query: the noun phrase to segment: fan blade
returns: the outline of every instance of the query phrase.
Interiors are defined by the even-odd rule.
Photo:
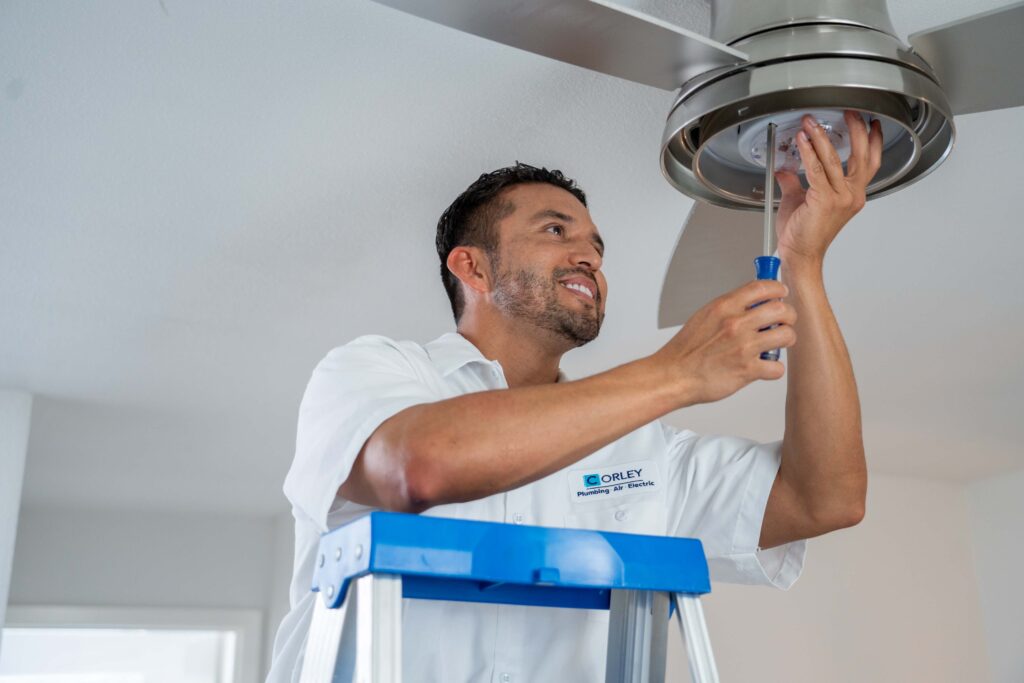
[[[664,280],[659,307],[658,327],[664,328],[682,324],[696,311],[715,298],[756,278],[752,259],[761,254],[764,216],[762,212],[732,210],[697,201],[691,210],[673,254]]]
[[[954,114],[966,114],[1024,105],[1024,46],[1019,38],[1024,32],[1024,1],[910,35],[908,39],[911,45],[933,68],[950,101]]]
[[[713,68],[747,61],[745,54],[693,32],[669,24],[631,9],[618,7],[601,0],[375,0],[382,4],[452,28],[537,54],[636,82],[671,91],[690,78]]]

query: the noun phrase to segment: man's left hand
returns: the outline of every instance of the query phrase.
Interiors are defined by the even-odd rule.
[[[845,173],[839,156],[825,132],[810,115],[805,115],[802,120],[803,129],[797,136],[798,148],[809,187],[805,191],[796,174],[788,171],[777,171],[776,178],[783,193],[777,217],[779,254],[784,264],[798,261],[820,264],[829,246],[841,229],[865,204],[867,186],[880,167],[882,151],[882,136],[879,120],[872,120],[870,133],[859,112],[846,111],[844,117],[849,131],[851,150]]]

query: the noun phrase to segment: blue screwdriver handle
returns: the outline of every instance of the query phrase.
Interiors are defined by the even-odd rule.
[[[760,256],[754,259],[757,280],[778,280],[779,272],[781,261],[778,257],[770,256]],[[766,351],[761,353],[759,357],[763,360],[776,361],[780,359],[780,349]],[[772,325],[759,331],[764,331],[776,327],[776,325]],[[767,302],[759,302],[755,307]]]

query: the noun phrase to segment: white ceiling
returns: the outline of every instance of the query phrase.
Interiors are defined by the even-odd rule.
[[[327,350],[364,332],[425,341],[452,328],[432,246],[436,217],[480,173],[518,160],[561,168],[581,181],[608,246],[606,269],[611,288],[606,326],[598,342],[565,358],[569,375],[585,375],[657,349],[673,332],[655,329],[659,282],[691,200],[671,189],[657,167],[659,139],[671,94],[607,77],[473,38],[361,0],[322,2],[23,2],[0,3],[0,385],[36,393],[25,494],[27,504],[167,507],[269,513],[283,509],[280,482],[290,461],[298,401],[312,367]],[[1023,274],[1018,262],[1024,241],[1017,212],[1024,108],[959,118],[957,146],[950,160],[918,185],[870,204],[835,244],[828,266],[829,290],[852,351],[862,392],[870,465],[874,472],[966,480],[1024,467]],[[781,433],[783,388],[779,383],[752,388],[731,399],[671,416],[679,426],[772,439]],[[891,2],[896,28],[904,34],[1004,4],[1004,0]],[[650,1],[629,3],[693,28],[706,28],[707,5]]]

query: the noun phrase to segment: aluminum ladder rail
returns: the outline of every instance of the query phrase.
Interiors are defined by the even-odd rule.
[[[402,599],[430,599],[610,610],[605,683],[664,683],[669,611],[674,610],[684,636],[693,683],[719,683],[699,596],[711,591],[706,560],[699,540],[583,530],[492,523],[374,511],[322,536],[316,562],[313,590],[318,593],[303,662],[300,683],[402,683]]]

